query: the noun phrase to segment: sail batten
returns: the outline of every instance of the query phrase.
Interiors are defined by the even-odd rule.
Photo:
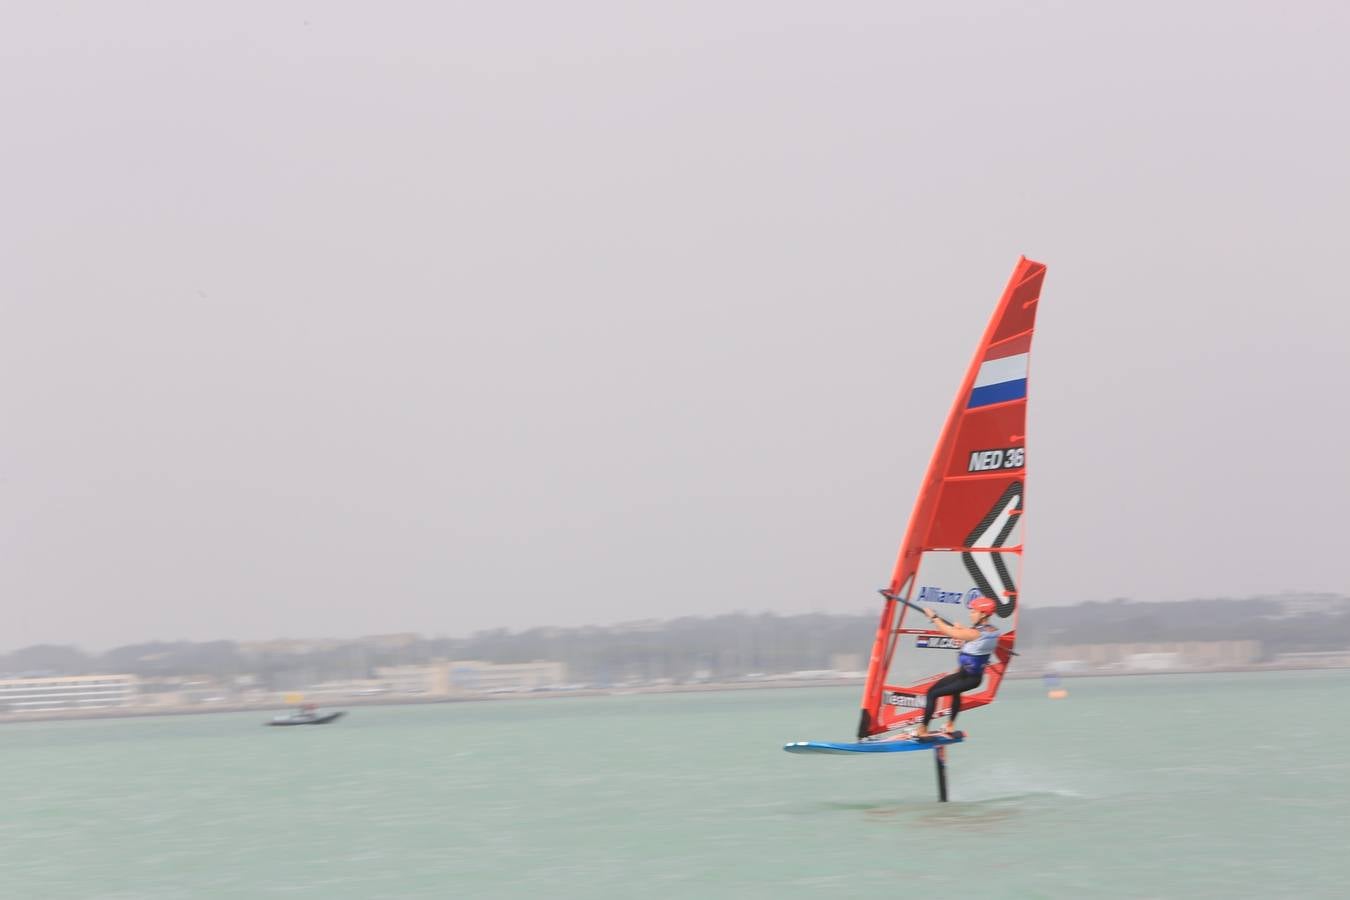
[[[949,649],[950,641],[930,641],[927,630],[904,627],[909,601],[939,609],[961,609],[975,596],[987,596],[997,603],[996,623],[1003,632],[980,688],[963,698],[963,710],[993,701],[1015,645],[1017,615],[1022,602],[1020,590],[1025,507],[1026,421],[1031,346],[1045,265],[1020,258],[987,325],[941,431],[899,549],[874,641],[862,703],[858,737],[877,736],[921,716],[922,692],[947,670],[927,649]]]

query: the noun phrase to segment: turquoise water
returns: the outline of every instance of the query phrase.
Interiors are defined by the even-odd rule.
[[[239,714],[0,726],[0,898],[388,897],[874,897],[925,891],[987,897],[1343,897],[1350,887],[1350,671],[1067,680],[1070,698],[1051,702],[1038,682],[1005,683],[1005,700],[965,717],[972,740],[949,751],[952,803],[937,805],[930,754],[805,758],[780,751],[786,740],[847,738],[856,718],[857,690],[832,688],[360,708],[338,724],[317,728],[263,729],[259,715]]]

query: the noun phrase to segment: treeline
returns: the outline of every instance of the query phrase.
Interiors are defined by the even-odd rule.
[[[113,672],[134,674],[146,679],[200,676],[226,681],[252,675],[261,686],[280,691],[326,681],[371,678],[378,667],[423,663],[442,658],[508,663],[547,660],[565,663],[570,681],[604,685],[669,678],[680,681],[829,668],[834,654],[866,655],[877,617],[818,615],[791,616],[734,614],[711,618],[684,618],[657,623],[608,627],[539,628],[522,631],[490,630],[462,639],[418,639],[393,648],[378,640],[356,640],[303,653],[249,652],[233,642],[153,642],[119,647],[102,654],[87,654],[72,646],[38,645],[0,656],[0,673],[15,675],[72,675]]]
[[[70,675],[106,672],[132,673],[148,679],[199,676],[225,681],[250,675],[260,686],[281,690],[324,681],[372,677],[377,667],[445,659],[472,659],[503,663],[549,660],[565,662],[571,682],[607,685],[631,681],[716,679],[832,668],[843,656],[865,665],[877,620],[875,614],[781,616],[767,613],[682,618],[663,622],[608,627],[540,628],[521,631],[493,630],[458,639],[414,639],[394,648],[376,639],[356,640],[307,652],[247,652],[234,642],[155,642],[119,647],[102,654],[87,654],[71,646],[38,645],[0,656],[0,673]],[[1304,595],[1297,597],[1210,599],[1162,603],[1121,600],[1028,610],[1020,619],[1020,644],[1028,649],[1088,643],[1259,640],[1267,657],[1286,652],[1333,651],[1350,648],[1350,598],[1332,595]]]
[[[1350,597],[1328,593],[1269,597],[1199,599],[1175,602],[1138,602],[1125,599],[1028,611],[1022,618],[1020,640],[1026,647],[1103,643],[1148,643],[1186,641],[1259,640],[1267,658],[1281,653],[1350,650]]]

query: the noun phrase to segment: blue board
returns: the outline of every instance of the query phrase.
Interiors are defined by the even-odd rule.
[[[785,745],[783,750],[793,753],[822,754],[891,753],[933,749],[937,747],[963,742],[966,733],[957,731],[951,736],[933,735],[931,740],[922,741],[900,738],[859,742],[834,742],[808,741],[792,742]]]

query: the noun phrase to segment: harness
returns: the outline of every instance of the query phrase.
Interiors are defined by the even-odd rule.
[[[990,659],[990,655],[972,655],[962,652],[958,654],[958,662],[961,670],[969,674],[978,675],[982,675],[985,667]]]

